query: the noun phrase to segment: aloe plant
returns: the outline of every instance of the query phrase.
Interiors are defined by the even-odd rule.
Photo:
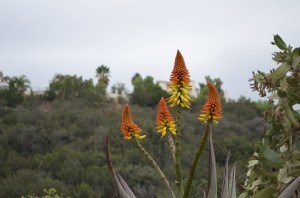
[[[181,113],[184,108],[191,108],[191,99],[189,91],[191,88],[189,73],[185,65],[184,59],[179,50],[178,50],[176,55],[174,67],[171,74],[169,86],[170,88],[169,92],[171,96],[167,100],[171,107],[176,107],[176,120],[174,120],[167,106],[164,97],[159,102],[156,122],[157,128],[157,132],[161,134],[163,138],[168,132],[168,141],[173,159],[176,176],[177,196],[186,198],[189,197],[190,190],[198,163],[206,144],[206,143],[209,138],[209,147],[211,174],[210,182],[208,193],[208,197],[217,197],[217,181],[215,155],[213,149],[211,124],[218,124],[220,119],[222,118],[222,107],[217,88],[211,83],[207,81],[208,89],[208,98],[201,111],[199,118],[199,120],[206,124],[204,135],[200,140],[200,142],[190,169],[190,172],[186,186],[184,188],[181,166],[181,139],[182,135],[181,126]],[[147,136],[142,134],[142,129],[133,121],[128,104],[126,104],[123,110],[122,115],[121,129],[124,140],[130,140],[134,139],[137,147],[156,171],[163,182],[169,191],[170,197],[175,197],[175,194],[168,179],[155,161],[142,145],[142,140]],[[106,153],[108,166],[110,171],[115,188],[119,197],[134,197],[133,193],[120,175],[114,170],[109,153],[108,138],[106,141]],[[235,168],[230,180],[230,183],[227,178],[226,187],[223,188],[228,190],[222,194],[226,197],[235,197],[234,182]],[[172,135],[176,137],[174,143]],[[228,163],[226,171],[228,172]]]
[[[247,178],[243,187],[245,191],[238,197],[243,198],[251,197],[258,198],[269,198],[276,197],[285,198],[294,197],[300,193],[300,113],[295,110],[295,105],[299,105],[300,101],[300,48],[293,48],[285,43],[279,35],[275,35],[273,44],[277,46],[281,51],[274,53],[273,59],[279,66],[268,73],[260,71],[253,73],[252,84],[252,89],[259,92],[260,96],[264,97],[268,94],[269,100],[273,107],[264,113],[264,120],[270,127],[264,131],[264,138],[256,143],[256,150],[248,163],[248,167]],[[216,87],[209,82],[207,84],[209,89],[208,98],[201,111],[199,120],[206,123],[206,128],[203,136],[200,140],[200,142],[190,169],[190,173],[185,188],[183,186],[183,182],[181,170],[181,113],[182,109],[191,107],[189,92],[191,88],[188,70],[187,70],[181,53],[177,51],[174,67],[170,79],[170,96],[167,100],[171,107],[177,107],[175,122],[167,108],[163,97],[160,103],[157,118],[157,130],[163,136],[167,135],[175,167],[177,191],[177,196],[180,197],[188,198],[198,163],[204,149],[207,141],[209,146],[209,168],[210,172],[208,180],[209,184],[207,191],[204,196],[208,198],[214,198],[218,197],[217,186],[217,175],[215,158],[212,140],[211,124],[218,124],[218,119],[222,118],[222,110],[220,101]],[[170,197],[175,197],[169,181],[156,163],[139,141],[147,136],[141,134],[142,129],[135,124],[131,117],[128,105],[126,105],[123,111],[121,128],[124,139],[128,140],[135,139],[136,145],[142,152],[152,165],[164,182],[170,193]],[[236,198],[236,183],[235,179],[236,169],[235,164],[229,174],[228,166],[229,156],[228,154],[225,165],[223,184],[222,191],[220,195],[223,198]],[[113,182],[119,197],[135,197],[133,193],[119,174],[115,172],[109,156],[108,145],[108,140],[106,148],[108,166],[112,176]],[[172,135],[176,136],[174,144]]]
[[[109,147],[108,136],[106,139],[106,144],[105,148],[107,161],[110,173],[111,174],[114,186],[119,198],[135,198],[134,194],[127,184],[118,172],[116,172],[113,166],[112,162],[110,158]],[[208,194],[204,193],[204,197],[209,198],[218,198],[217,185],[217,174],[215,156],[213,145],[212,132],[210,127],[208,127],[209,153],[209,165],[210,171],[209,178]],[[234,165],[229,174],[228,162],[229,164],[229,152],[225,163],[223,183],[222,189],[221,198],[236,198],[236,183],[235,178],[236,170],[236,166]],[[298,178],[299,181],[295,181],[294,187],[299,183],[300,183],[300,178]],[[171,196],[172,197],[176,196],[173,193]]]

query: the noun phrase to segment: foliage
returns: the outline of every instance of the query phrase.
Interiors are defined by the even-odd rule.
[[[216,87],[219,93],[222,100],[224,100],[224,90],[222,88],[223,83],[221,79],[219,78],[215,78],[213,79],[209,76],[205,76],[205,80],[213,83]],[[200,89],[199,95],[198,95],[197,99],[200,100],[205,101],[206,98],[208,93],[208,89],[206,85],[206,81],[205,83],[199,83]]]
[[[264,118],[269,127],[265,130],[263,140],[256,142],[256,151],[248,164],[247,180],[244,187],[246,192],[241,195],[241,197],[278,197],[282,191],[290,185],[300,174],[300,112],[295,110],[295,105],[299,105],[300,101],[300,48],[293,49],[291,46],[287,46],[279,36],[275,34],[273,44],[280,48],[281,52],[275,52],[273,59],[279,66],[268,73],[260,71],[253,73],[252,84],[253,90],[258,91],[261,96],[265,96],[269,93],[269,101],[274,104],[270,110],[265,111]],[[295,188],[290,190],[290,194],[295,194]]]
[[[56,74],[51,81],[49,85],[49,89],[47,92],[47,99],[50,100],[58,99],[65,100],[70,100],[76,98],[83,98],[91,102],[100,101],[102,101],[105,96],[105,91],[103,88],[99,87],[94,87],[92,79],[87,80],[83,80],[82,77],[78,77],[74,74],[73,76],[69,75]]]
[[[46,194],[41,196],[43,198],[63,198],[63,196],[57,194],[57,192],[55,188],[52,188],[48,189],[43,189],[43,192]],[[37,195],[28,195],[26,196],[21,196],[21,198],[37,198]]]
[[[31,104],[29,108],[21,106],[14,108],[0,106],[0,187],[1,197],[19,197],[23,195],[44,195],[43,188],[55,188],[60,196],[80,197],[85,193],[99,197],[113,197],[114,191],[107,169],[104,153],[104,138],[110,133],[111,151],[111,157],[114,162],[119,161],[115,168],[119,170],[122,176],[138,197],[168,197],[168,192],[159,187],[164,184],[156,180],[155,173],[145,162],[136,151],[134,147],[125,143],[119,134],[120,110],[114,103],[110,102],[101,103],[96,107],[92,105],[84,98],[75,98],[71,100],[59,100],[35,102]],[[214,131],[214,143],[216,147],[216,162],[218,167],[223,165],[227,154],[227,150],[231,150],[232,161],[239,160],[238,166],[239,170],[242,164],[253,151],[249,139],[258,138],[262,125],[258,117],[259,113],[252,114],[251,122],[247,121],[236,123],[233,118],[237,117],[234,107],[253,109],[253,106],[235,106],[233,101],[230,111],[224,112],[224,119]],[[168,147],[155,132],[155,119],[156,109],[137,106],[132,106],[134,109],[133,114],[135,121],[141,125],[147,135],[148,141],[144,143],[144,147],[152,154],[156,156],[155,160],[160,164],[167,177],[174,180],[170,167],[172,159],[169,155]],[[192,145],[196,145],[204,127],[195,119],[199,112],[185,111],[182,117],[183,148],[182,157],[182,170],[187,170],[193,157],[191,151]],[[195,171],[195,184],[204,186],[205,167],[204,162],[200,162],[202,171]],[[22,170],[31,174],[23,174],[22,181],[18,180]],[[197,197],[196,186],[192,190],[192,197]],[[25,181],[33,188],[22,187]],[[241,120],[247,120],[242,116],[250,116],[241,114]],[[183,171],[183,175],[187,175],[187,171]],[[35,174],[37,179],[31,179]],[[27,104],[32,99],[28,98]]]
[[[163,96],[163,97],[167,97],[168,95],[166,91],[162,90],[160,86],[159,85],[154,83],[154,79],[150,76],[146,76],[144,80],[137,72],[132,79],[132,84],[134,87],[134,89],[131,95],[130,101],[132,104],[136,104],[141,106],[144,107],[154,107],[157,105],[157,101]]]
[[[25,96],[25,92],[29,87],[30,89],[30,82],[27,78],[25,75],[18,77],[4,77],[5,80],[9,82],[9,86],[8,90],[0,90],[0,98],[2,101],[3,102],[9,106],[14,107],[19,104],[23,102]]]
[[[102,88],[106,89],[109,83],[110,70],[109,67],[105,66],[106,65],[101,65],[96,68],[96,76],[98,79],[97,87],[98,86]]]
[[[92,80],[85,80],[77,76],[56,74],[50,84],[46,97],[30,95],[17,102],[10,98],[6,102],[14,103],[13,108],[1,103],[0,108],[0,197],[43,196],[49,195],[65,197],[116,197],[107,169],[104,151],[104,138],[109,134],[111,145],[111,160],[117,163],[115,167],[138,197],[166,197],[170,194],[167,189],[161,188],[163,182],[157,180],[155,172],[136,151],[135,146],[125,143],[119,133],[120,113],[120,107],[105,97],[105,89],[100,86],[94,86]],[[260,116],[264,106],[243,98],[237,101],[232,101],[223,104],[224,114],[218,127],[213,127],[217,171],[220,176],[220,168],[224,165],[228,150],[231,150],[231,161],[237,161],[237,170],[241,169],[243,164],[254,150],[249,140],[258,139],[263,126]],[[170,167],[174,163],[167,145],[156,133],[155,118],[157,101],[166,93],[154,82],[152,77],[143,78],[137,74],[132,80],[136,93],[132,97],[130,102],[134,110],[132,115],[147,136],[147,141],[143,142],[144,147],[154,158],[170,181],[175,181],[176,177]],[[202,102],[193,103],[193,109],[182,112],[182,173],[183,177],[187,176],[190,162],[193,158],[193,146],[198,144],[199,137],[203,134],[204,125],[197,120]],[[207,162],[200,160],[200,168],[196,169],[190,197],[202,197],[202,191],[207,185],[205,178],[208,171]],[[204,148],[203,156],[207,157],[207,149]],[[238,177],[238,183],[244,177]],[[219,192],[221,186],[217,185]]]

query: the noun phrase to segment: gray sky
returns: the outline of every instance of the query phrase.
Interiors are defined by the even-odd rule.
[[[266,72],[277,65],[271,59],[271,54],[278,49],[270,44],[274,34],[279,34],[288,43],[295,47],[300,44],[300,0],[294,0],[281,1],[277,0],[226,0],[205,1],[199,0],[150,0],[43,0],[0,0],[0,68],[5,75],[14,76],[26,75],[31,80],[31,86],[35,88],[47,86],[55,73],[82,75],[85,78],[95,78],[95,68],[103,63],[111,68],[111,85],[117,82],[125,83],[128,88],[132,89],[130,81],[135,72],[139,72],[142,76],[151,75],[155,80],[168,80],[173,66],[177,48],[181,51],[183,55],[192,80],[199,82],[204,82],[204,76],[220,77],[224,81],[223,88],[228,92],[230,97],[236,99],[241,95],[255,99],[259,99],[258,94],[251,91],[248,80],[251,76],[251,71],[259,69]]]

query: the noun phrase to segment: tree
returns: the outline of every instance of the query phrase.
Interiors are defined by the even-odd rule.
[[[218,90],[219,94],[223,96],[224,94],[224,92],[222,88],[221,87],[223,83],[221,79],[219,78],[212,79],[210,76],[205,76],[206,81],[212,82]],[[204,83],[199,83],[200,89],[204,91],[200,92],[201,97],[204,93],[205,91],[205,95],[207,95],[208,91],[207,93],[207,87],[206,82]],[[206,87],[206,91],[205,89]]]
[[[167,92],[163,90],[162,89],[157,83],[155,85],[153,77],[149,76],[148,76],[144,79],[142,78],[140,74],[136,73],[133,77],[132,79],[132,83],[134,87],[134,91],[131,95],[131,103],[133,104],[137,104],[144,107],[155,107],[162,96],[166,97],[167,99],[168,95]]]
[[[13,107],[22,102],[23,102],[25,94],[25,92],[29,87],[30,89],[30,82],[26,76],[23,75],[19,77],[7,77],[9,76],[4,77],[5,81],[9,82],[9,86],[8,90],[4,90],[0,91],[0,97],[4,99],[5,103],[7,103],[8,106],[12,106]]]
[[[133,86],[135,86],[139,84],[140,82],[141,84],[143,80],[140,74],[138,73],[137,73],[132,77],[131,81]]]
[[[96,93],[93,83],[92,79],[87,80],[83,80],[81,76],[79,78],[75,75],[71,76],[72,75],[68,75],[56,74],[50,83],[48,92],[47,93],[49,101],[57,98],[60,99],[69,100],[73,98],[86,98],[90,100],[93,99]]]
[[[106,65],[101,65],[96,68],[96,76],[98,79],[98,84],[102,86],[106,89],[109,83],[110,71],[109,67],[105,66]]]
[[[221,100],[225,99],[224,98],[224,92],[221,86],[222,86],[223,83],[221,79],[219,78],[212,79],[210,76],[205,76],[206,81],[208,81],[214,84],[215,86],[218,90]],[[206,83],[206,82],[204,83],[199,83],[200,88],[200,92],[198,96],[198,99],[202,100],[206,100],[207,95],[208,93],[208,89]]]

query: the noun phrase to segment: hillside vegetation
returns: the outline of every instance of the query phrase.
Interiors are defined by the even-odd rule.
[[[123,140],[120,131],[120,115],[123,104],[119,104],[101,97],[93,101],[87,94],[87,97],[75,97],[69,100],[58,98],[50,101],[34,96],[28,97],[20,104],[15,107],[0,106],[0,197],[18,197],[31,194],[43,195],[43,189],[55,188],[59,194],[72,197],[114,197],[115,194],[107,168],[104,150],[104,141],[106,136],[110,137],[112,158],[117,163],[116,167],[138,195],[145,197],[160,197],[166,193],[156,178],[154,171],[144,160],[137,151],[136,147],[129,142]],[[253,148],[250,142],[254,139],[259,138],[263,127],[261,119],[261,109],[252,101],[242,98],[236,102],[232,101],[224,104],[224,119],[214,131],[215,135],[216,159],[221,166],[224,162],[229,149],[232,154],[232,162],[236,161],[239,165],[239,172],[243,171],[245,162],[253,152]],[[159,157],[157,160],[170,179],[175,179],[171,169],[172,164],[170,154],[166,144],[156,132],[155,123],[156,107],[141,107],[133,104],[132,111],[136,121],[142,128],[148,139],[144,146],[155,156]],[[199,112],[196,106],[192,110],[183,112],[183,134],[184,132],[182,160],[183,170],[187,170],[194,153],[190,152],[198,142],[204,127],[197,119]],[[200,162],[201,172],[197,171],[195,184],[205,184],[200,175],[205,173],[203,164],[208,162]]]

